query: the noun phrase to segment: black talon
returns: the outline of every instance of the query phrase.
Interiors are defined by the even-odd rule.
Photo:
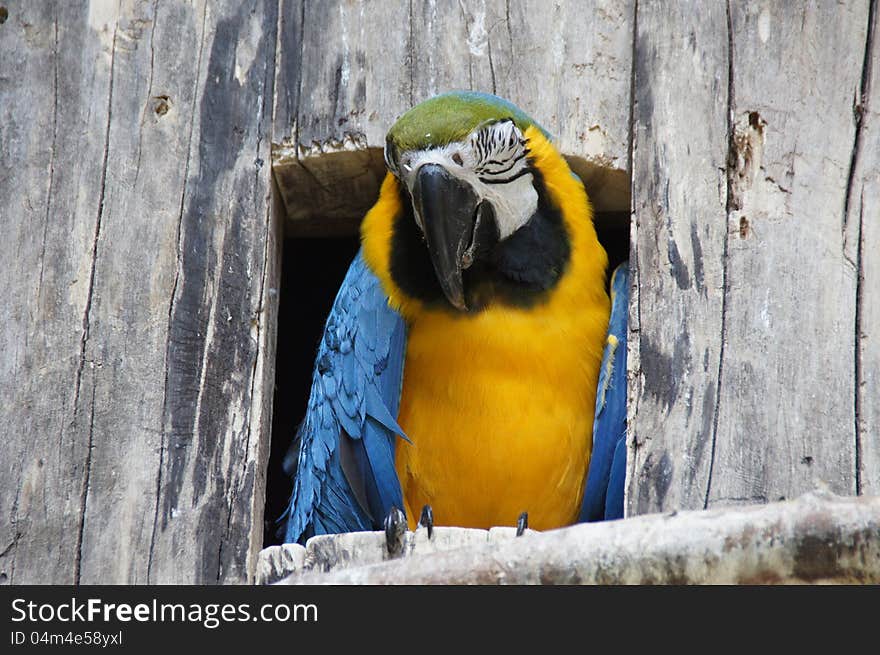
[[[516,537],[519,537],[523,535],[526,529],[528,529],[528,512],[522,512],[519,516],[517,521],[516,532]]]
[[[385,533],[387,550],[392,557],[402,553],[404,542],[403,538],[406,531],[406,518],[403,512],[393,505],[383,522]]]
[[[433,535],[434,520],[432,508],[429,504],[423,506],[418,524],[419,527],[427,527],[428,539],[430,540]]]

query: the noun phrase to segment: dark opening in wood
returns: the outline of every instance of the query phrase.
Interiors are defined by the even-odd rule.
[[[264,535],[264,547],[282,543],[282,535],[277,534],[281,526],[278,520],[288,504],[292,488],[291,481],[282,469],[283,460],[306,410],[316,350],[326,319],[338,289],[359,246],[357,233],[340,236],[328,237],[288,237],[283,243],[282,272],[279,305],[271,449],[267,477]]]
[[[595,212],[594,222],[599,240],[609,255],[609,275],[621,263],[629,258],[630,218],[630,212]]]

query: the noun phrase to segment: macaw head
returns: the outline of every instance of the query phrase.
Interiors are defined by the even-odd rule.
[[[555,284],[569,260],[571,240],[561,215],[561,207],[548,196],[545,177],[549,174],[568,180],[563,185],[576,184],[581,191],[583,212],[590,212],[584,190],[550,142],[547,133],[518,107],[496,96],[473,92],[451,92],[428,99],[403,115],[388,132],[384,156],[400,203],[390,233],[389,273],[393,284],[409,298],[461,312],[475,312],[496,301],[522,305],[531,303]],[[540,160],[552,161],[552,166],[542,166]]]

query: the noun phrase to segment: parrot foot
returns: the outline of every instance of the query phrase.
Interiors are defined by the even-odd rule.
[[[395,557],[402,554],[404,543],[404,537],[407,526],[406,518],[403,512],[393,505],[383,522],[387,549],[390,556]]]
[[[516,537],[522,536],[528,527],[528,512],[522,512],[519,516],[517,521],[516,530]]]
[[[428,504],[423,506],[418,524],[418,527],[426,527],[429,541],[433,535],[434,520],[432,507]]]

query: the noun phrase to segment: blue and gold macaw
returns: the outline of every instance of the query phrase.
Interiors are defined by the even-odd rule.
[[[384,157],[388,169],[378,200],[361,224],[362,245],[336,297],[318,351],[307,412],[287,462],[295,485],[286,517],[286,542],[302,542],[311,535],[377,529],[401,507],[412,529],[418,509],[430,507],[439,524],[484,528],[514,523],[524,510],[532,528],[546,529],[622,515],[625,460],[627,266],[613,274],[610,298],[606,284],[608,257],[597,239],[586,191],[541,127],[510,102],[481,93],[457,92],[436,96],[405,113],[388,133]]]

